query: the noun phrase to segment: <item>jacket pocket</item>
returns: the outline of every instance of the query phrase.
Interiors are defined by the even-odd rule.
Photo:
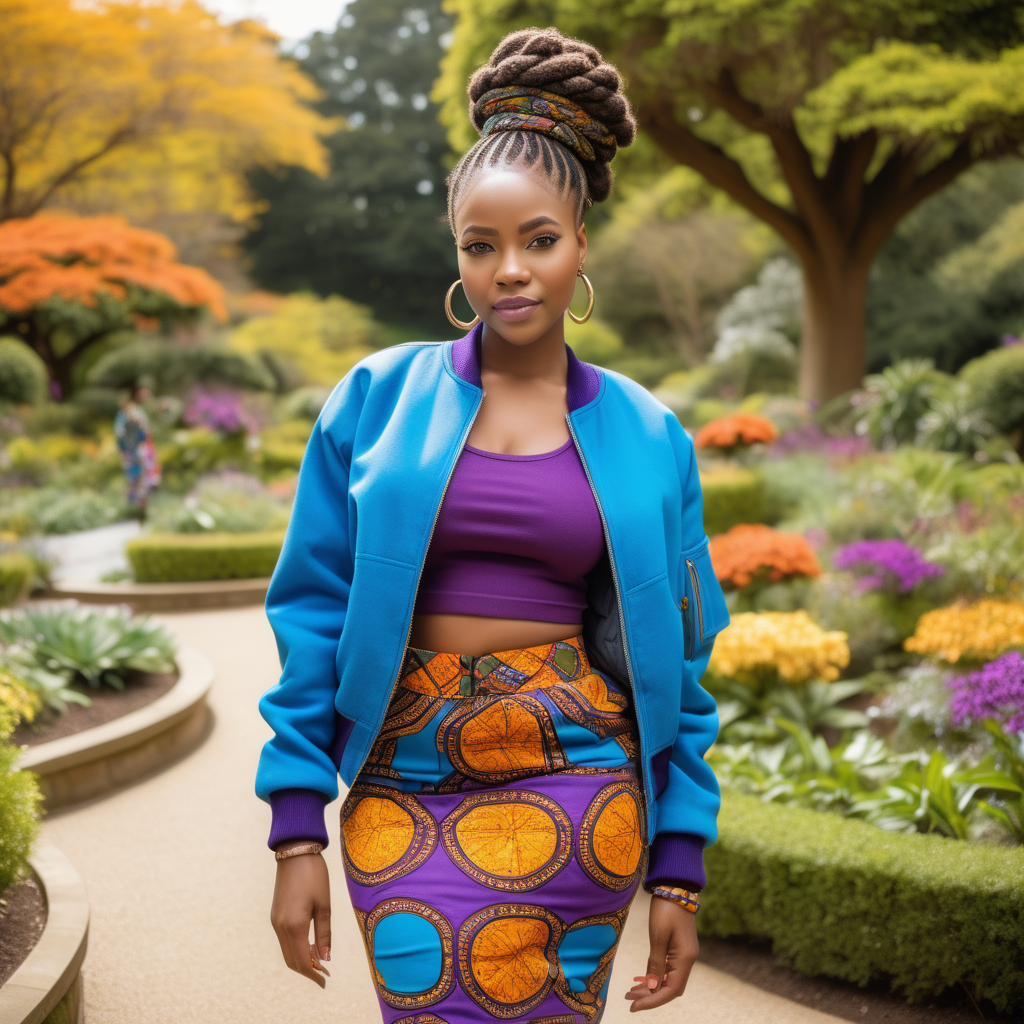
[[[721,588],[714,573],[706,538],[701,545],[681,555],[680,573],[682,577],[680,589],[681,597],[680,603],[684,632],[684,656],[689,662],[701,648],[729,624],[729,614]]]

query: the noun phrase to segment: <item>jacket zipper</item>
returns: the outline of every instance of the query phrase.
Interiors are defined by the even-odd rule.
[[[698,650],[704,645],[704,625],[701,596],[698,575],[694,563],[691,559],[687,558],[686,563],[693,587],[697,609],[698,624],[700,636],[700,643],[697,648]]]
[[[434,534],[442,505],[460,456],[480,410],[485,392],[482,393],[471,418],[460,439],[455,459],[450,468],[434,515],[423,558],[418,572],[414,596],[413,609],[417,597],[427,554]],[[392,683],[379,720],[374,728],[374,742],[381,729],[396,688],[405,662],[405,652],[408,648],[412,630],[413,618],[411,613],[402,654],[402,661],[399,670]],[[353,783],[362,771],[373,749],[372,742],[357,771],[353,777]]]
[[[569,431],[592,492],[602,525],[608,554],[619,617],[620,631],[628,678],[636,709],[640,743],[639,767],[642,787],[647,803],[648,826],[650,824],[651,810],[654,801],[653,792],[648,786],[645,751],[648,749],[646,741],[646,713],[634,678],[628,646],[619,580],[608,527],[603,508],[582,450],[570,419],[567,413],[566,420]]]

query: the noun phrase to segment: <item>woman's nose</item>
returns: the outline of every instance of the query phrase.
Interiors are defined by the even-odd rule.
[[[512,251],[506,253],[502,259],[495,277],[495,282],[499,285],[504,286],[521,285],[529,282],[531,278],[530,271],[518,252]]]

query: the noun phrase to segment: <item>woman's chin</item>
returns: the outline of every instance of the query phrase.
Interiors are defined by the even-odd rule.
[[[547,318],[542,318],[538,313],[517,322],[507,322],[497,315],[489,316],[485,321],[485,326],[498,335],[509,344],[520,346],[527,346],[539,340],[548,334],[553,325]]]

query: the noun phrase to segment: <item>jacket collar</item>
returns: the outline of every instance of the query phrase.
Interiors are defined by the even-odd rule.
[[[597,397],[600,389],[600,378],[598,370],[593,366],[578,359],[570,346],[566,345],[568,363],[567,372],[567,402],[570,413],[586,405]],[[480,322],[465,336],[452,343],[451,355],[453,369],[461,379],[477,387],[481,387],[481,347],[483,326]]]

